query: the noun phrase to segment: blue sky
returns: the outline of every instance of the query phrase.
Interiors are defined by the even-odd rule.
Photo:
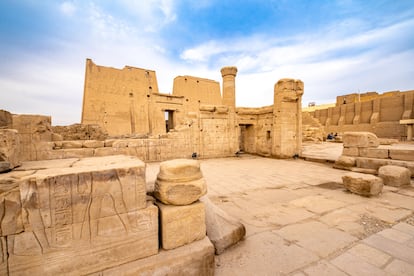
[[[311,0],[228,0],[148,0],[144,1],[124,0],[113,1],[107,0],[94,1],[76,0],[69,1],[0,0],[0,108],[15,113],[42,114],[52,116],[53,125],[80,123],[86,58],[90,58],[99,65],[121,68],[127,65],[156,70],[160,92],[171,93],[174,76],[191,75],[221,81],[220,69],[224,66],[237,66],[239,71],[236,80],[237,106],[257,107],[273,104],[273,86],[281,78],[300,78],[305,84],[304,105],[312,101],[318,104],[335,102],[336,96],[349,93],[371,91],[414,90],[414,0],[362,0],[358,1],[348,0],[327,1]]]

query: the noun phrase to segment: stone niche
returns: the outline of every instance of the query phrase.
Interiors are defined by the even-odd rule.
[[[94,273],[153,255],[158,253],[158,208],[151,202],[146,200],[145,164],[137,158],[124,156],[113,156],[109,157],[56,160],[52,162],[30,162],[23,164],[20,170],[1,175],[0,182],[2,190],[0,194],[1,216],[1,253],[0,274],[21,275],[76,275]]]

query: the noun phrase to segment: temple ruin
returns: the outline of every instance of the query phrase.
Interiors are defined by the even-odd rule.
[[[220,254],[244,238],[247,230],[237,217],[232,217],[215,205],[206,195],[208,187],[197,159],[236,157],[244,153],[279,159],[302,158],[302,140],[323,141],[327,133],[338,132],[343,141],[342,155],[336,160],[334,167],[352,172],[344,177],[343,184],[353,193],[365,196],[381,196],[384,185],[403,188],[400,196],[412,196],[412,191],[403,187],[410,187],[414,173],[414,151],[411,146],[414,117],[414,91],[340,95],[335,106],[311,111],[302,111],[303,81],[291,79],[281,79],[273,86],[274,100],[271,105],[257,108],[236,107],[236,87],[237,67],[222,67],[222,88],[218,81],[191,76],[179,76],[174,79],[172,94],[160,93],[155,71],[128,66],[119,69],[97,65],[87,58],[81,123],[68,126],[51,126],[51,117],[40,115],[18,115],[0,109],[0,274],[5,275],[80,275],[214,275],[215,254]],[[320,194],[301,199],[294,189],[311,189],[301,181],[290,190],[277,183],[266,183],[266,193],[277,195],[283,201],[287,195],[294,201],[292,214],[288,209],[289,201],[283,203],[276,212],[282,217],[299,214],[292,223],[313,217],[314,209],[300,210],[303,206],[322,204],[323,211],[316,210],[317,217],[340,206],[362,201],[342,195],[336,189],[331,192],[348,199],[343,202],[337,202]],[[162,161],[156,179],[148,179],[146,174],[147,162]],[[340,231],[328,231],[343,236],[341,250],[357,239],[341,231],[349,231],[348,224]],[[287,237],[277,246],[293,248],[297,245]],[[310,265],[319,259],[308,252],[305,256],[311,256]],[[311,222],[312,226],[324,229],[324,224]],[[401,218],[413,213],[404,209]],[[407,143],[397,147],[391,145],[400,141]],[[318,190],[333,183],[322,183]],[[288,224],[279,220],[279,227]]]

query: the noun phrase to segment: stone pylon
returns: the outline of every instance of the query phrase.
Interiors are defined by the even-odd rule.
[[[301,108],[302,97],[304,90],[304,86],[303,81],[291,79],[281,79],[275,84],[274,89],[273,127],[272,142],[272,156],[280,158],[290,158],[301,155],[302,137],[302,106]]]

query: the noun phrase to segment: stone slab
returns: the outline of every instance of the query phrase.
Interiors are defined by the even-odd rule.
[[[364,261],[369,263],[377,267],[382,267],[389,262],[392,258],[391,256],[377,249],[362,243],[358,244],[347,251],[349,253],[364,260]]]
[[[319,260],[319,257],[314,253],[294,243],[285,240],[275,232],[262,232],[249,237],[244,241],[226,251],[226,253],[216,257],[216,275],[286,275]]]
[[[172,250],[162,250],[156,255],[120,265],[91,275],[96,276],[101,276],[122,275],[127,276],[140,275],[144,276],[161,275],[177,276],[186,275],[195,275],[210,276],[214,275],[215,266],[214,265],[214,248],[209,239],[206,237],[203,239],[180,247]]]
[[[332,264],[349,274],[354,276],[361,275],[369,275],[388,276],[385,272],[379,268],[369,263],[358,257],[347,252],[337,257],[331,261]]]
[[[320,261],[314,265],[307,268],[303,271],[309,276],[333,276],[331,275],[340,276],[345,276],[349,275],[345,273],[333,265],[326,261]]]
[[[391,240],[377,233],[363,240],[364,243],[371,246],[376,248],[394,257],[402,260],[409,263],[414,264],[414,248],[409,247],[404,244]]]
[[[414,264],[410,264],[406,262],[396,259],[397,260],[393,260],[390,264],[385,267],[385,270],[388,274],[393,275],[397,275],[414,276]]]
[[[163,249],[173,249],[195,241],[203,239],[206,235],[205,209],[204,204],[198,201],[190,205],[178,206],[170,205],[166,205],[159,202],[156,203],[159,208],[160,213],[161,245]]]
[[[331,228],[324,224],[314,221],[301,223],[286,226],[278,230],[273,231],[284,238],[301,246],[323,258],[339,250],[348,246],[357,240],[355,237],[334,228]],[[332,241],[336,241],[333,244]]]
[[[319,195],[314,195],[316,196],[309,196],[294,200],[289,203],[292,204],[292,205],[305,208],[309,211],[318,214],[322,214],[332,210],[338,209],[339,208],[345,206],[345,203],[331,199],[329,199],[323,196]]]

